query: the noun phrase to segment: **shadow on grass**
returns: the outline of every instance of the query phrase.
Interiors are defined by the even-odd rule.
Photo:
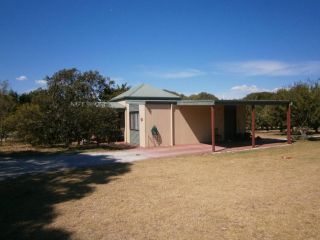
[[[252,141],[250,140],[234,140],[236,141],[224,142],[219,143],[219,146],[221,146],[225,148],[231,148],[244,147],[248,147],[252,145]],[[255,142],[256,146],[266,145],[267,146],[268,144],[285,143],[288,141],[286,140],[270,138],[264,138],[258,137],[260,138],[256,138]]]
[[[112,163],[106,166],[94,168],[87,168],[58,172],[26,175],[13,179],[8,179],[0,182],[0,230],[2,239],[60,239],[65,240],[71,238],[72,233],[64,229],[54,229],[46,227],[49,224],[58,216],[54,208],[54,204],[62,203],[67,201],[80,199],[95,191],[94,184],[106,184],[117,179],[117,177],[130,171],[130,163]]]
[[[316,136],[318,137],[309,137],[308,140],[311,141],[320,141],[320,136]]]
[[[82,145],[78,145],[67,147],[56,146],[52,147],[30,147],[32,148],[27,150],[19,149],[19,145],[15,149],[15,146],[12,147],[12,150],[0,151],[0,161],[8,159],[8,160],[21,158],[25,159],[25,157],[40,157],[55,156],[63,154],[63,155],[70,154],[74,154],[93,151],[109,151],[126,150],[136,148],[136,146],[131,145],[123,143],[117,144],[112,143],[110,144],[104,144],[98,145],[94,144]]]

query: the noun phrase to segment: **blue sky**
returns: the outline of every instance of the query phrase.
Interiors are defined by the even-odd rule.
[[[238,98],[255,91],[273,91],[278,88],[290,86],[294,82],[299,80],[316,79],[320,78],[320,1],[279,1],[200,1],[185,1],[163,0],[135,1],[55,0],[29,1],[0,0],[0,80],[8,80],[12,88],[20,93],[44,86],[42,79],[60,69],[75,67],[82,71],[89,70],[97,70],[105,76],[109,76],[120,83],[126,82],[132,86],[142,83],[148,83],[155,86],[188,94],[204,91],[210,92],[221,98]]]

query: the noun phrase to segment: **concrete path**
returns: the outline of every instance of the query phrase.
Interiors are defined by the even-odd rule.
[[[47,172],[45,171],[71,169],[87,167],[101,166],[112,163],[128,163],[148,159],[152,159],[170,157],[185,155],[196,154],[211,153],[212,149],[212,146],[207,144],[197,144],[195,145],[185,145],[170,147],[146,148],[148,149],[139,148],[126,150],[110,151],[88,152],[84,153],[70,154],[38,155],[40,156],[32,155],[28,156],[28,155],[17,157],[0,157],[0,181],[4,179],[30,173]],[[217,153],[220,152],[233,151],[241,151],[251,149],[251,146],[237,147],[227,148],[219,146],[216,146]],[[263,148],[275,146],[279,146],[279,142],[274,144],[257,145],[257,148]],[[283,145],[281,142],[280,145],[284,146],[287,144]]]
[[[135,149],[115,151],[91,152],[76,154],[60,154],[44,156],[34,156],[8,157],[0,157],[0,180],[11,177],[16,177],[23,174],[42,172],[53,170],[59,170],[79,168],[86,167],[101,166],[112,163],[127,163],[141,160],[159,158],[191,154],[207,153],[211,152],[211,145],[201,144],[199,145],[190,145],[144,149],[139,148]]]

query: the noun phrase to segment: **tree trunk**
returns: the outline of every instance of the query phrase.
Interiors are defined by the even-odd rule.
[[[309,128],[304,127],[300,127],[299,129],[301,136],[302,139],[304,140],[308,139],[307,133],[308,129]]]

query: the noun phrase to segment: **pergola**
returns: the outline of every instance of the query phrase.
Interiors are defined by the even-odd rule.
[[[242,105],[251,106],[251,132],[252,148],[256,148],[255,135],[255,106],[258,105],[282,105],[287,106],[287,143],[290,144],[292,143],[291,138],[291,106],[292,102],[288,100],[214,100],[216,101],[212,101],[211,110],[211,125],[212,147],[212,151],[215,152],[215,106],[218,105]]]

